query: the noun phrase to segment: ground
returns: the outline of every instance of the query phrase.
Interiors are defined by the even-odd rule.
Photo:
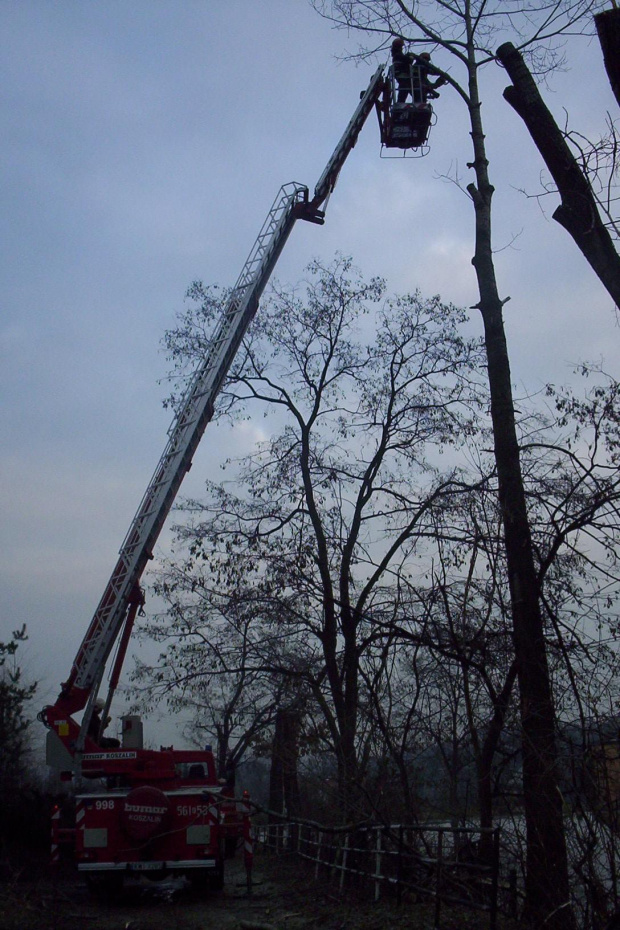
[[[308,864],[289,857],[276,858],[260,851],[255,857],[252,894],[248,895],[245,870],[240,855],[228,862],[224,891],[196,898],[187,889],[175,890],[168,884],[131,889],[119,901],[98,900],[90,895],[66,865],[55,878],[44,872],[38,876],[13,875],[0,884],[0,930],[312,930],[431,930],[434,924],[432,908],[408,901],[397,907],[395,902],[373,902],[370,890],[362,889],[340,895],[336,884],[325,879],[317,880]],[[443,913],[441,924],[443,930],[489,927],[488,914],[464,913],[457,914]],[[498,930],[509,929],[502,921]]]

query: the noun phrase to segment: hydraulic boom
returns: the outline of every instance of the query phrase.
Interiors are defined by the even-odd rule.
[[[124,627],[120,651],[122,661],[133,619],[142,602],[139,583],[167,517],[205,429],[213,415],[216,398],[248,327],[257,310],[260,298],[297,218],[320,224],[324,222],[323,206],[334,188],[340,171],[368,116],[384,90],[383,68],[379,68],[375,73],[317,184],[311,200],[307,186],[292,182],[282,187],[266,219],[225,307],[204,359],[188,387],[184,401],[169,431],[167,444],[122,545],[117,562],[55,705],[44,708],[41,716],[44,723],[54,731],[72,758],[94,748],[86,735],[93,702],[100,685],[107,660]],[[97,753],[96,772],[126,770],[125,762],[121,765],[120,752]],[[70,717],[88,705],[81,728]],[[117,683],[119,669],[114,669],[112,688]],[[84,759],[84,774],[88,774],[87,755]]]

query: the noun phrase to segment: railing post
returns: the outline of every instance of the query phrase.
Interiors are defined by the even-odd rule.
[[[441,903],[441,898],[440,893],[441,889],[442,871],[443,841],[443,831],[441,828],[438,830],[437,847],[436,877],[435,900],[435,917],[434,928],[440,928]]]
[[[250,797],[248,791],[243,791],[243,809],[244,807],[243,820],[244,854],[244,862],[246,873],[248,895],[252,894],[252,876],[253,854],[253,840],[250,810]]]
[[[493,846],[492,869],[491,899],[490,904],[490,930],[496,930],[497,924],[498,896],[499,875],[500,861],[500,828],[496,827],[493,832]]]
[[[508,908],[509,914],[513,919],[517,920],[518,910],[517,874],[516,869],[510,869],[508,879],[509,877],[509,893]]]
[[[319,871],[320,857],[321,846],[322,832],[318,830],[317,843],[316,859],[315,870],[315,878],[318,878]]]
[[[344,884],[346,869],[347,871],[347,863],[349,843],[349,836],[348,832],[345,836],[345,842],[343,851],[342,864],[340,879],[340,891],[342,892]]]
[[[380,826],[376,828],[375,855],[375,882],[374,899],[376,903],[379,900],[381,895],[381,885],[382,845],[382,829]]]
[[[397,896],[397,906],[400,906],[402,902],[402,889],[403,867],[403,855],[404,835],[403,824],[399,825],[398,841],[397,864],[397,874],[396,878]]]

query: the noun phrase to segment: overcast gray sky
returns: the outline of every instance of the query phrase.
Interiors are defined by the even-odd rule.
[[[31,638],[24,655],[28,673],[41,679],[40,704],[56,697],[115,562],[115,556],[163,447],[170,416],[160,405],[166,389],[157,383],[167,370],[160,343],[193,279],[225,285],[233,284],[280,185],[293,179],[313,187],[377,65],[336,61],[356,41],[317,16],[305,0],[0,0],[2,125],[0,131],[3,248],[0,260],[2,558],[0,562],[0,641],[25,622]],[[467,184],[471,156],[466,115],[454,92],[443,88],[428,156],[420,159],[381,159],[376,119],[372,115],[330,201],[325,228],[298,223],[276,273],[281,280],[295,281],[311,257],[349,253],[366,274],[384,274],[392,291],[422,290],[468,306],[477,300],[472,264],[473,215],[467,197],[447,178],[456,172]],[[531,389],[568,378],[573,361],[605,358],[607,370],[618,377],[618,332],[611,302],[564,231],[549,218],[556,201],[549,199],[545,214],[520,189],[536,192],[541,165],[522,124],[501,97],[506,76],[493,65],[485,73],[483,91],[492,180],[496,187],[495,235],[499,284],[504,297],[514,381]],[[566,107],[574,127],[593,137],[603,130],[606,111],[617,112],[595,40],[574,39],[567,48],[571,70],[555,76],[546,99],[561,122]],[[224,455],[248,450],[261,425],[249,423],[230,430],[208,429],[184,493],[196,493]],[[433,58],[442,67],[454,67],[439,51]]]

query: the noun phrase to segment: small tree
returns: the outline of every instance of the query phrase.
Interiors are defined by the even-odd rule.
[[[229,779],[245,758],[253,745],[272,726],[285,684],[267,669],[255,667],[253,614],[239,596],[240,584],[231,597],[218,598],[205,579],[194,572],[194,557],[184,563],[171,563],[162,569],[154,585],[154,591],[166,604],[165,612],[150,618],[142,634],[165,646],[156,661],[149,664],[137,658],[131,677],[137,706],[144,712],[163,699],[171,711],[190,715],[185,735],[196,745],[214,744],[218,776]]]
[[[477,369],[481,362],[479,341],[465,341],[458,331],[465,318],[461,310],[415,294],[385,301],[383,281],[364,282],[346,259],[338,258],[329,268],[313,262],[304,301],[293,291],[278,290],[256,319],[223,390],[221,411],[235,417],[253,408],[268,413],[280,432],[243,461],[236,475],[240,491],[210,484],[207,502],[189,501],[180,507],[192,520],[177,530],[189,549],[194,597],[200,594],[203,623],[240,609],[251,617],[252,654],[244,669],[283,675],[296,687],[303,686],[322,713],[337,765],[341,816],[354,819],[367,805],[360,790],[367,754],[360,743],[361,669],[365,657],[384,634],[373,629],[373,618],[392,597],[393,579],[425,534],[432,513],[445,498],[462,494],[466,486],[456,466],[443,474],[431,459],[474,433],[484,410]],[[174,361],[186,361],[201,352],[205,322],[216,309],[212,291],[196,287],[191,293],[201,301],[168,339]],[[183,668],[184,656],[175,650],[175,666]]]
[[[450,3],[439,0],[421,0],[415,3],[402,0],[311,0],[312,5],[324,16],[344,28],[366,34],[366,43],[357,54],[362,58],[384,50],[394,35],[411,42],[415,50],[439,51],[450,56],[454,71],[435,60],[435,70],[462,100],[467,109],[471,132],[472,159],[468,164],[475,178],[466,187],[475,216],[474,268],[479,294],[478,304],[484,330],[498,488],[511,599],[513,634],[519,687],[522,736],[524,808],[527,830],[526,916],[552,930],[574,926],[569,899],[568,865],[561,803],[554,713],[543,620],[522,472],[503,308],[507,298],[502,298],[495,271],[492,232],[492,202],[495,189],[491,179],[482,109],[480,71],[495,59],[494,46],[517,35],[519,46],[535,57],[540,69],[549,71],[558,61],[563,33],[585,30],[596,3],[582,0],[518,0],[514,2],[478,0]]]
[[[7,840],[16,822],[13,815],[16,805],[6,804],[6,799],[12,798],[16,801],[24,784],[29,782],[27,767],[28,743],[28,731],[32,721],[27,715],[26,705],[36,693],[37,683],[23,684],[22,671],[17,663],[16,654],[19,645],[27,640],[25,624],[21,629],[13,631],[12,638],[8,643],[0,642],[0,796],[5,800],[0,806],[0,836]]]

